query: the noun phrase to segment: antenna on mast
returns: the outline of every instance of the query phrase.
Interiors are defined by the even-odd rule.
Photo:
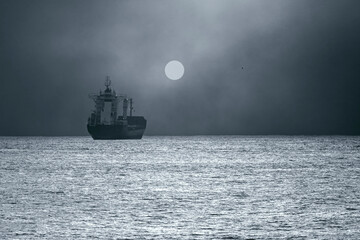
[[[111,86],[111,81],[109,76],[106,76],[105,85],[108,90],[109,88],[110,84]]]

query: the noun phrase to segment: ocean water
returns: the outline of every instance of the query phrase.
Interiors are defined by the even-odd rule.
[[[360,239],[360,137],[336,136],[307,137],[273,136],[205,136],[177,137],[145,137],[141,140],[94,141],[89,137],[0,137],[0,239]]]

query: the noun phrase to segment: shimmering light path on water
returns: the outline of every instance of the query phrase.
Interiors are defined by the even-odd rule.
[[[264,239],[281,238],[304,239],[312,238],[323,239],[360,239],[360,137],[308,137],[194,136],[190,137],[146,137],[142,140],[116,141],[94,141],[88,137],[0,137],[0,239],[210,239]]]

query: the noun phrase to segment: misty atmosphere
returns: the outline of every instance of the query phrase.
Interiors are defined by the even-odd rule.
[[[16,0],[0,2],[0,94],[1,100],[0,135],[87,135],[86,123],[94,104],[88,95],[103,90],[105,77],[110,76],[114,91],[132,96],[136,115],[144,116],[148,122],[145,135],[249,134],[360,134],[360,2],[356,0],[309,0],[299,1],[277,0],[231,0],[169,1],[165,0],[143,1],[93,1]],[[164,73],[164,67],[171,60],[181,61],[185,69],[184,77],[175,81],[169,80]]]
[[[360,0],[94,0],[0,0],[0,239],[197,239],[360,239]]]

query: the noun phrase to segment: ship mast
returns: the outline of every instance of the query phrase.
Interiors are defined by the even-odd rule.
[[[105,84],[104,85],[106,86],[106,90],[109,89],[110,84],[111,86],[111,81],[109,76],[106,76]]]

